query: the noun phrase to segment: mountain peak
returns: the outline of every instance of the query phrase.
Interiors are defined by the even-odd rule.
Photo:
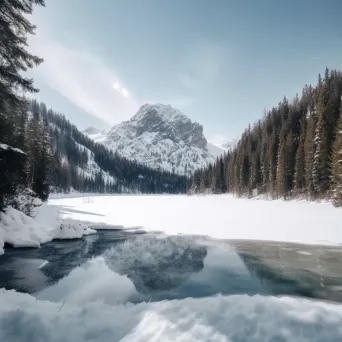
[[[153,142],[156,143],[159,141],[167,139],[175,143],[183,142],[185,144],[200,148],[206,148],[207,142],[203,134],[203,126],[195,122],[193,122],[179,110],[174,108],[169,105],[157,104],[145,104],[139,108],[138,112],[129,120],[115,126],[110,130],[109,135],[113,137],[127,135],[131,140],[145,134],[150,136],[150,140],[153,134]],[[116,140],[116,137],[110,140]]]
[[[141,106],[135,115],[130,119],[112,127],[101,142],[106,146],[121,155],[129,159],[137,161],[151,167],[161,169],[180,174],[190,174],[200,167],[204,167],[207,163],[215,161],[215,157],[208,149],[207,141],[203,133],[203,126],[196,122],[192,122],[184,113],[170,105],[148,103]],[[104,137],[103,134],[87,134],[98,141],[98,136]]]
[[[144,116],[148,116],[152,114],[156,114],[157,115],[161,118],[166,121],[174,121],[179,120],[186,121],[191,120],[179,110],[174,108],[170,105],[160,104],[162,103],[151,104],[147,103],[143,105],[142,105],[132,119],[135,120],[139,120],[143,118]]]

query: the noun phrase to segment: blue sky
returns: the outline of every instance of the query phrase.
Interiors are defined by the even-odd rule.
[[[307,84],[316,84],[318,72],[324,73],[325,67],[342,69],[342,0],[305,0],[295,1],[273,0],[98,0],[46,0],[46,7],[35,9],[32,20],[38,27],[35,36],[30,39],[31,50],[44,58],[45,62],[31,73],[41,91],[37,97],[49,106],[62,112],[81,129],[91,125],[107,127],[130,118],[142,104],[158,102],[172,105],[181,110],[192,119],[202,124],[207,138],[215,140],[238,137],[248,125],[261,117],[264,110],[276,105],[285,95],[291,99]]]

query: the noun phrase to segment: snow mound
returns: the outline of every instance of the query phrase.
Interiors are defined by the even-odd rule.
[[[57,227],[50,232],[51,236],[53,236],[53,239],[73,239],[80,238],[85,235],[95,234],[97,230],[89,229],[88,226],[80,222],[73,221],[69,220],[65,220],[59,224],[59,227]]]
[[[6,208],[5,212],[0,213],[0,255],[4,254],[4,244],[6,243],[11,245],[16,248],[19,247],[40,247],[41,244],[48,242],[54,239],[70,239],[81,238],[82,236],[96,233],[96,231],[88,228],[85,224],[74,220],[63,220],[58,218],[58,209],[55,207],[45,205],[37,208],[38,212],[36,218],[34,219],[11,207]],[[41,204],[37,200],[36,204]]]
[[[197,299],[189,298],[181,300],[166,301],[151,303],[108,305],[96,302],[78,306],[67,301],[60,303],[39,300],[29,295],[0,289],[0,340],[9,342],[24,341],[48,342],[67,341],[77,342],[82,341],[102,342],[113,341],[135,342],[158,341],[203,341],[224,342],[237,341],[241,342],[276,341],[299,341],[303,342],[322,341],[336,342],[342,340],[342,307],[331,304],[287,297],[278,298],[274,297],[237,295],[238,296],[220,296]]]
[[[4,213],[0,213],[0,254],[4,253],[3,247],[5,242],[15,247],[40,247],[40,244],[48,242],[52,240],[52,237],[46,227],[37,222],[32,218],[13,208],[8,207]]]

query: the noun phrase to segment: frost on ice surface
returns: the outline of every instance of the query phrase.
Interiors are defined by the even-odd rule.
[[[239,295],[233,296],[219,296],[196,299],[190,298],[186,299],[151,303],[109,305],[98,302],[92,302],[85,305],[78,305],[68,301],[56,303],[38,300],[29,295],[1,289],[0,294],[0,340],[8,342],[48,341],[52,342],[63,341],[77,342],[82,341],[102,342],[115,341],[145,342],[150,341],[210,341],[231,342],[298,341],[305,342],[320,341],[339,342],[342,338],[342,306],[302,299]]]

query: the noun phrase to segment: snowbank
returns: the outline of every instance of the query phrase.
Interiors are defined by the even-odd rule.
[[[114,341],[134,342],[159,341],[208,341],[219,342],[238,341],[242,342],[273,341],[299,341],[303,342],[320,341],[342,341],[342,307],[331,304],[287,297],[278,298],[272,297],[238,295],[234,296],[219,296],[196,299],[191,298],[151,303],[108,305],[98,302],[94,302],[84,305],[78,305],[67,301],[55,303],[39,300],[29,295],[0,289],[0,340],[9,342],[48,341],[70,341],[74,342],[83,341],[101,342]]]
[[[0,213],[0,254],[4,253],[3,247],[5,242],[15,247],[39,247],[41,243],[45,243],[51,241],[53,237],[49,233],[45,226],[40,224],[30,217],[15,209],[10,207],[8,207],[4,213]]]
[[[65,208],[72,207],[72,212],[64,209],[63,217],[78,220],[93,222],[100,221],[107,224],[127,227],[142,226],[145,230],[162,231],[170,235],[182,234],[195,235],[203,235],[221,239],[241,239],[282,241],[309,244],[342,244],[342,211],[328,203],[319,203],[277,200],[273,201],[263,200],[240,199],[229,195],[190,196],[182,195],[135,195],[119,196],[92,196],[90,201],[85,201],[81,198],[69,198],[53,199],[48,202],[55,205],[61,205]]]
[[[53,239],[71,239],[80,238],[85,235],[95,234],[97,230],[89,229],[88,226],[80,222],[75,222],[68,220],[67,220],[60,223],[59,222],[59,226],[54,229],[50,231],[51,236],[53,236]]]
[[[76,221],[68,220],[62,220],[58,214],[59,210],[52,206],[43,205],[42,207],[37,208],[37,217],[34,219],[11,207],[8,207],[4,213],[0,213],[0,255],[4,254],[4,244],[7,243],[15,247],[40,247],[40,244],[48,242],[54,239],[69,239],[80,238],[84,235],[96,233],[96,231],[88,228],[86,225]]]

